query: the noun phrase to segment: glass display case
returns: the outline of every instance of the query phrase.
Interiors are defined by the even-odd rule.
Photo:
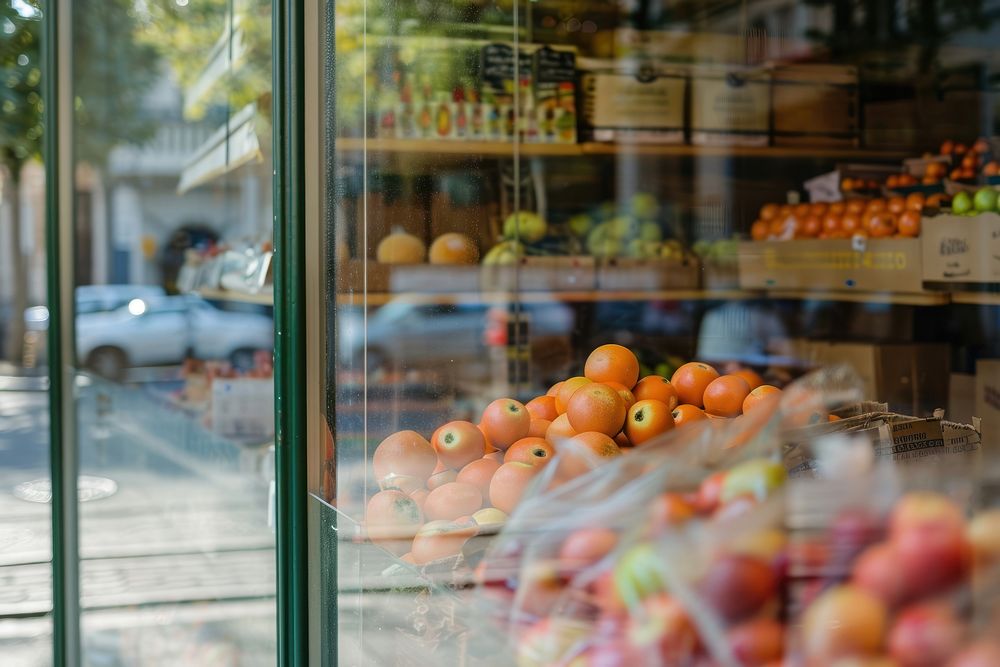
[[[998,30],[985,4],[702,2],[452,2],[393,4],[346,0],[306,9],[304,45],[306,389],[310,659],[322,664],[762,664],[782,657],[806,662],[852,651],[899,656],[909,640],[830,635],[845,609],[905,627],[906,618],[839,584],[860,568],[855,557],[893,512],[905,514],[918,488],[970,514],[990,505],[996,418],[998,336],[996,52],[987,37]],[[732,579],[723,551],[787,563],[757,601]],[[870,509],[871,534],[838,561],[836,523],[852,494]],[[955,626],[988,616],[948,611]],[[958,574],[933,591],[961,589]]]

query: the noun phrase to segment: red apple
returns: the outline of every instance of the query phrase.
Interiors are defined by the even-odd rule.
[[[666,594],[659,594],[644,600],[640,609],[629,617],[626,635],[629,644],[644,654],[658,657],[661,664],[682,664],[694,654],[698,643],[697,632],[686,611],[681,604]]]
[[[950,607],[940,603],[926,603],[912,606],[903,610],[897,618],[890,632],[888,641],[889,653],[902,667],[938,667],[943,664],[961,648],[965,629]]]
[[[578,529],[569,535],[563,543],[559,552],[560,566],[563,571],[578,571],[588,567],[599,561],[614,549],[618,540],[618,536],[616,532],[606,528],[595,527]]]
[[[547,616],[555,606],[565,591],[565,581],[560,574],[558,562],[550,560],[540,560],[527,563],[522,567],[517,594],[523,611],[534,616]]]
[[[699,487],[697,497],[697,507],[698,511],[706,514],[714,512],[719,505],[727,472],[721,471],[712,474],[703,480]]]
[[[930,492],[914,492],[902,496],[897,502],[890,516],[890,532],[893,538],[912,529],[939,528],[943,526],[949,526],[956,529],[964,528],[964,519],[960,508],[946,496]]]
[[[956,655],[947,663],[947,667],[995,667],[1000,664],[1000,646],[992,641],[984,640],[975,643]]]
[[[884,542],[870,547],[863,552],[854,564],[852,579],[854,584],[878,597],[889,606],[896,606],[905,600],[908,594],[909,585],[903,570],[899,567],[898,558],[891,543]]]
[[[964,580],[971,564],[971,550],[965,535],[964,526],[948,523],[934,524],[894,533],[892,541],[894,551],[897,557],[897,565],[913,597],[921,597],[947,591]]]
[[[868,510],[857,508],[848,508],[838,513],[832,522],[829,530],[830,548],[835,562],[843,564],[849,563],[866,547],[882,538],[884,531],[881,521]]]
[[[699,587],[708,602],[727,620],[731,622],[743,619],[755,613],[776,594],[777,586],[776,575],[770,564],[760,558],[744,555],[725,555],[711,564]]]
[[[760,667],[769,663],[782,660],[784,650],[784,626],[778,621],[768,618],[759,618],[741,624],[731,629],[728,633],[729,644],[734,656],[739,664],[745,667]]]

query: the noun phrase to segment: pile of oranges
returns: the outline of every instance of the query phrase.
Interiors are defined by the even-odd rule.
[[[733,418],[750,411],[780,391],[747,368],[724,376],[707,364],[693,361],[678,368],[670,379],[654,375],[641,378],[637,356],[623,346],[610,344],[597,347],[586,360],[584,374],[556,383],[546,393],[523,404],[512,398],[496,399],[485,408],[477,425],[467,421],[452,421],[438,428],[429,440],[412,430],[400,431],[381,441],[374,454],[371,467],[381,490],[368,501],[365,522],[369,538],[410,562],[420,564],[457,554],[465,543],[485,525],[502,524],[519,503],[531,482],[559,454],[551,478],[555,484],[561,484],[677,428],[711,418]]]
[[[991,146],[985,138],[979,138],[969,147],[964,144],[948,140],[942,143],[940,154],[944,156],[950,156],[952,161],[952,168],[948,175],[949,179],[953,181],[972,181],[976,179],[977,171],[982,167],[982,173],[986,176],[997,176],[998,166],[994,160],[984,164],[985,158],[991,151]]]
[[[751,237],[756,240],[826,239],[847,239],[857,236],[875,238],[914,238],[920,235],[922,212],[924,208],[939,208],[946,203],[946,195],[939,193],[927,196],[918,192],[905,196],[894,196],[889,198],[853,199],[839,202],[790,205],[766,204],[761,208],[758,218],[751,226]]]

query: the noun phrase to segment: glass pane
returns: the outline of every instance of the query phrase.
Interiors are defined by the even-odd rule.
[[[759,650],[758,620],[774,640],[758,662],[834,664],[803,632],[815,596],[857,575],[857,555],[888,530],[888,518],[908,491],[941,492],[959,515],[994,539],[996,526],[974,515],[995,505],[997,464],[989,448],[1000,435],[996,404],[1000,273],[996,250],[1000,153],[995,39],[1000,33],[990,3],[471,1],[388,3],[323,2],[306,56],[320,79],[305,143],[324,147],[307,166],[307,198],[318,214],[308,220],[309,306],[320,311],[309,354],[322,376],[310,386],[310,497],[314,533],[313,658],[375,664],[750,664],[740,640]],[[781,564],[762,601],[727,612],[728,596],[743,598],[722,561],[750,551],[758,567]],[[962,567],[939,593],[993,603]],[[855,545],[832,517],[862,509],[873,532]],[[989,614],[957,605],[949,613],[971,628]],[[880,634],[869,652],[907,663]],[[898,608],[881,609],[888,625],[907,621]],[[917,589],[900,595],[910,603],[934,597]]]
[[[49,665],[52,661],[51,619],[52,595],[49,484],[49,404],[44,346],[46,331],[45,174],[42,159],[42,6],[37,2],[0,4],[0,152],[0,490],[0,645],[6,658],[25,665]]]
[[[273,437],[273,315],[271,307],[270,1],[174,0],[95,2],[79,0],[73,8],[75,318],[75,427],[80,464],[80,535],[83,651],[88,664],[274,664],[274,537],[270,519]]]

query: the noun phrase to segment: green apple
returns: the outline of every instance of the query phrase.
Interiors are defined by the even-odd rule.
[[[973,200],[967,191],[961,191],[953,197],[951,205],[953,213],[961,215],[973,210]]]
[[[608,233],[612,238],[621,239],[631,239],[637,237],[640,229],[640,224],[637,218],[630,216],[617,216],[608,222],[609,228]]]
[[[615,238],[605,237],[595,244],[590,249],[591,254],[596,258],[607,259],[618,257],[623,254],[624,249],[621,241]]]
[[[629,609],[636,608],[644,599],[668,589],[664,571],[665,560],[648,542],[633,546],[617,560],[613,573],[614,586],[619,597]]]
[[[595,252],[596,248],[603,244],[606,239],[609,238],[609,223],[604,222],[597,225],[588,233],[586,243],[587,249],[590,254],[596,254]]]
[[[659,205],[655,197],[648,193],[635,193],[631,198],[630,205],[630,209],[633,215],[644,220],[650,220],[655,218],[659,212]]]
[[[748,460],[732,468],[725,477],[721,493],[721,502],[727,503],[741,496],[749,495],[758,500],[762,500],[769,496],[773,491],[783,485],[786,479],[787,475],[784,465],[779,462],[761,458]]]
[[[656,241],[647,241],[640,238],[629,241],[626,247],[625,252],[628,257],[647,259],[659,256],[660,248],[660,244]]]
[[[997,208],[998,192],[994,189],[990,187],[983,187],[976,192],[974,196],[974,206],[977,211],[982,212],[993,211]]]
[[[509,215],[504,223],[503,233],[506,238],[519,240],[525,243],[533,243],[539,241],[547,235],[547,224],[537,213],[525,211],[518,211]]]
[[[581,214],[573,217],[568,221],[568,228],[573,235],[579,238],[585,238],[594,226],[594,219],[590,216],[586,214]]]
[[[645,222],[640,225],[639,232],[639,239],[646,241],[652,241],[657,242],[662,239],[662,232],[658,224],[654,222]]]

